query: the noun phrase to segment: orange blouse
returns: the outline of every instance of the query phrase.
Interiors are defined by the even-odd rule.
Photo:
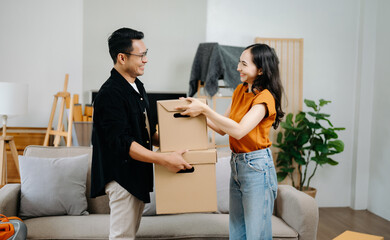
[[[253,106],[257,104],[265,104],[266,108],[266,114],[264,118],[259,122],[259,124],[246,135],[239,140],[229,136],[230,147],[233,152],[238,153],[245,153],[267,148],[271,146],[272,143],[269,139],[269,132],[271,127],[275,120],[276,116],[275,102],[274,98],[270,92],[266,89],[255,95],[251,92],[247,92],[248,88],[248,85],[242,84],[238,85],[233,94],[232,99],[231,109],[229,117],[230,118],[238,123],[239,123],[244,116],[251,108]]]

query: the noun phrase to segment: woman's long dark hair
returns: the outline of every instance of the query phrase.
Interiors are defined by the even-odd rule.
[[[281,105],[283,89],[280,78],[279,69],[279,60],[273,48],[272,48],[265,44],[254,44],[249,46],[244,50],[250,49],[252,56],[253,63],[255,64],[258,69],[262,69],[263,74],[258,76],[254,81],[251,89],[253,93],[259,92],[267,88],[273,96],[275,100],[276,118],[273,124],[274,129],[278,129],[277,128],[282,119],[285,114],[282,110]]]

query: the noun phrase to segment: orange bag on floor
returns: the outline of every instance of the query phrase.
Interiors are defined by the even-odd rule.
[[[16,217],[7,217],[4,215],[0,214],[0,240],[6,240],[10,239],[15,240],[22,240],[26,239],[27,235],[27,230],[26,226],[20,218]]]

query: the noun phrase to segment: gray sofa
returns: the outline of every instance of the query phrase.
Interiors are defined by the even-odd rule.
[[[88,209],[89,215],[75,216],[50,216],[31,218],[24,221],[28,229],[28,239],[108,239],[109,229],[109,209],[107,196],[103,196],[93,199],[89,198],[87,194]],[[139,230],[137,234],[137,239],[228,239],[228,214],[216,213],[193,213],[187,214],[143,216]],[[272,219],[273,229],[273,239],[294,239],[311,240],[316,239],[318,220],[318,207],[314,199],[290,186],[280,185],[278,191],[278,196],[275,202],[275,213]],[[28,146],[24,152],[24,156],[49,157],[66,157],[75,156],[87,153],[91,155],[91,148],[87,147],[55,147]],[[6,184],[0,191],[0,213],[10,216],[17,216],[19,212],[21,184]],[[89,176],[87,182],[87,193],[89,192]],[[88,177],[90,173],[88,169]]]

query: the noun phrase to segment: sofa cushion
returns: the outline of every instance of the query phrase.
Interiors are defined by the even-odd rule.
[[[230,162],[230,158],[231,153],[230,149],[226,149],[228,150],[219,150],[217,154],[218,156],[218,160],[216,164],[216,178],[217,196],[217,200],[218,212],[221,213],[229,213],[229,188],[231,171]]]
[[[140,227],[137,233],[137,239],[228,239],[229,235],[229,214],[200,213],[188,214],[162,215],[156,216],[148,216],[142,217]],[[91,214],[87,216],[58,216],[35,218],[25,220],[28,230],[28,239],[108,239],[109,231],[109,215],[105,214]],[[274,216],[272,217],[273,231],[273,237],[279,239],[298,239],[298,234],[282,220]]]
[[[273,238],[282,239],[296,239],[298,240],[298,233],[291,227],[284,222],[281,218],[274,216],[272,216],[272,226]]]
[[[21,179],[21,190],[20,217],[34,217],[56,215],[79,215],[88,214],[87,210],[86,189],[86,178],[88,166],[88,155],[84,154],[76,157],[54,158],[45,158],[26,156],[19,156],[19,160]]]
[[[91,215],[79,216],[54,216],[35,218],[28,219],[24,220],[25,225],[26,224],[28,231],[27,239],[33,240],[40,239],[108,239],[109,231],[109,214],[89,214]]]
[[[209,239],[228,239],[228,215],[224,214],[179,214],[177,215],[171,215],[149,216],[142,217],[140,227],[137,233],[137,239],[188,239],[205,237]],[[57,216],[34,218],[25,220],[28,230],[28,239],[108,239],[109,231],[109,215],[105,214],[91,214],[87,216]]]
[[[152,216],[156,215],[156,206],[155,193],[154,191],[150,193],[150,203],[146,203],[144,207],[143,214],[141,215],[146,216]]]

